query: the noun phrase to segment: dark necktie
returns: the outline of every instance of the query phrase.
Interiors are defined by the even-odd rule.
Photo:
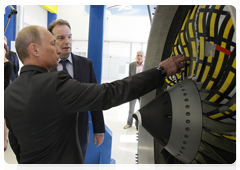
[[[63,70],[67,72],[69,71],[67,70],[66,66],[68,62],[68,59],[64,60],[62,60],[60,61],[63,66]]]

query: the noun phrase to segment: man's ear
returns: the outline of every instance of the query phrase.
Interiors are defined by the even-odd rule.
[[[38,47],[37,44],[33,43],[31,43],[28,48],[29,53],[35,56],[38,56],[39,55],[38,51]]]

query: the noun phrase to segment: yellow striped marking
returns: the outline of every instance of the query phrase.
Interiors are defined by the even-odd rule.
[[[177,47],[174,47],[174,51],[175,55],[178,55],[178,52]]]
[[[199,14],[199,23],[198,21],[199,29],[199,33],[203,33],[203,24],[202,26],[203,18],[203,14],[205,13],[201,12]]]
[[[179,80],[180,78],[180,74],[178,72],[176,75]]]
[[[217,94],[216,94],[208,101],[213,102],[214,102],[221,96]]]
[[[181,30],[184,30],[186,23],[187,20],[190,12],[190,10],[189,10],[187,15],[182,26]]]
[[[224,137],[231,140],[235,140],[236,142],[236,136],[232,136],[222,135]]]
[[[214,30],[215,22],[217,14],[215,13],[213,13],[211,18],[210,25],[210,36],[213,37],[214,37]]]
[[[212,86],[214,83],[215,82],[210,80],[206,88],[206,90],[211,90]]]
[[[216,119],[220,117],[224,116],[224,114],[220,113],[215,114],[208,117],[211,117],[209,118]]]
[[[199,76],[202,66],[201,62],[200,64],[199,62],[198,69],[196,75],[197,76]],[[204,81],[205,81],[205,80],[204,79]]]
[[[215,9],[220,9],[221,5],[216,5]]]
[[[229,109],[233,111],[236,111],[236,104],[233,104]]]
[[[236,56],[232,65],[232,67],[236,69]]]
[[[212,63],[212,51],[210,52],[211,54],[208,58],[207,61],[208,63]]]
[[[192,26],[192,22],[190,22],[189,25],[189,30],[190,38],[194,38],[194,35]]]
[[[192,71],[191,75],[193,75],[194,70],[196,62],[197,61],[193,61],[192,64]]]
[[[203,76],[201,82],[205,82],[206,79],[210,69],[210,66],[206,66],[206,68],[205,68]]]
[[[220,52],[216,67],[214,73],[212,77],[216,79],[222,66],[225,54],[226,53]],[[226,44],[227,43],[223,42],[221,43],[221,47],[226,48]]]
[[[184,48],[185,53],[185,57],[189,57],[189,53],[187,47]]]
[[[175,84],[173,83],[172,82],[167,79],[169,78],[167,78],[164,80],[168,83],[166,84],[170,84],[172,86]]]
[[[233,24],[233,22],[231,18],[230,18],[228,22],[224,31],[223,38],[227,39],[231,28]]]
[[[191,57],[196,57],[197,56],[196,49],[196,45],[195,41],[191,41],[192,48],[193,56]]]
[[[205,43],[204,37],[200,36],[200,50],[199,59],[202,60],[204,59],[204,52],[205,50],[204,45],[204,41]]]
[[[186,44],[184,40],[184,33],[182,31],[180,35],[181,37],[181,41],[184,47]]]
[[[231,112],[225,111],[225,113],[229,115],[230,113]]]
[[[236,140],[236,136],[223,135],[222,133],[222,135],[214,132],[209,132],[212,134],[216,136],[222,137],[221,136],[228,139],[232,140]]]
[[[196,4],[191,14],[190,19],[193,19],[195,12],[198,6]]]
[[[177,45],[179,34],[176,38],[174,45]]]
[[[209,132],[216,136],[222,136],[220,134],[213,132]]]
[[[234,73],[230,71],[227,77],[227,78],[222,86],[219,91],[219,92],[224,93],[227,89],[231,83],[235,75]]]
[[[169,78],[165,78],[165,80],[168,84],[169,83],[171,82],[167,79]]]

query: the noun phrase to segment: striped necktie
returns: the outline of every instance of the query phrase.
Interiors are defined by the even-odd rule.
[[[63,70],[67,72],[69,71],[67,70],[66,66],[68,62],[68,59],[64,60],[62,60],[60,61],[63,66]]]

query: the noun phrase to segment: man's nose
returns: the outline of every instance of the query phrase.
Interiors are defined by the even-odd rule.
[[[65,40],[65,44],[71,44],[71,43],[70,39],[66,37]]]
[[[62,54],[61,53],[61,51],[59,47],[57,46],[56,45],[57,50],[56,50],[58,55]]]

